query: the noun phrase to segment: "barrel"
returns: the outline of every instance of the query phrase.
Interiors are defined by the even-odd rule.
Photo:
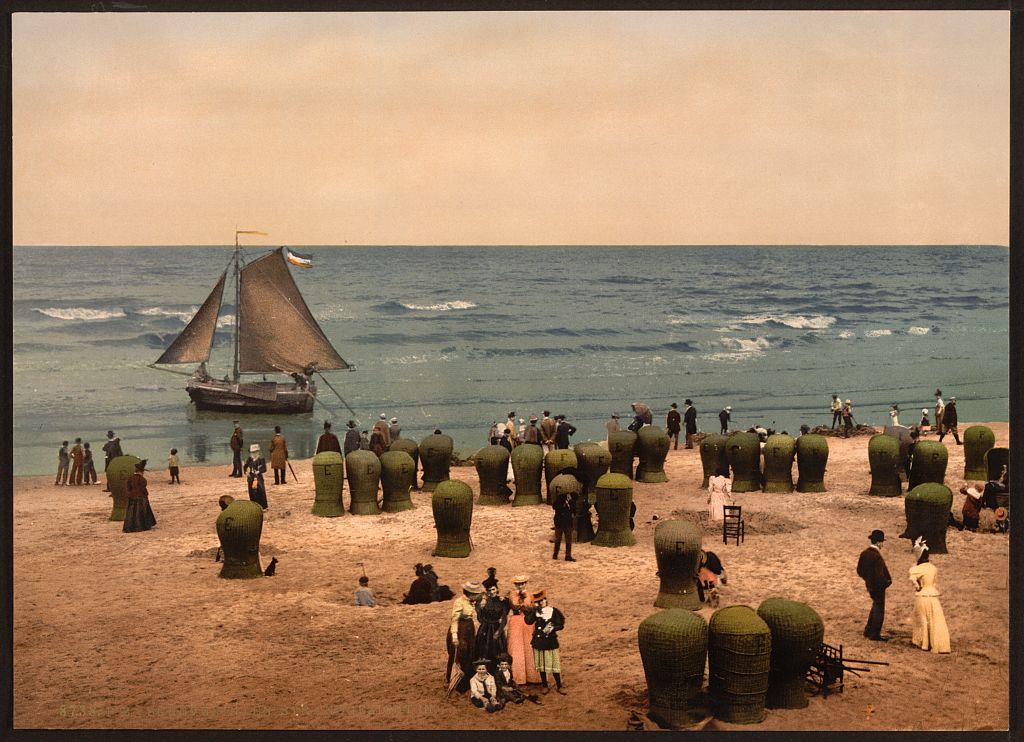
[[[413,489],[417,488],[417,484],[415,480],[415,475],[418,470],[419,462],[419,447],[414,439],[400,438],[390,443],[389,451],[401,451],[406,453],[413,459],[413,468],[414,478]]]
[[[259,557],[259,547],[264,517],[262,507],[257,503],[247,500],[236,500],[220,513],[216,521],[216,529],[223,553],[223,562],[220,577],[232,579],[248,579],[262,576],[263,572]]]
[[[671,444],[668,434],[659,427],[651,425],[645,425],[638,431],[636,446],[639,459],[635,475],[636,481],[647,483],[659,483],[669,481],[663,467]]]
[[[344,479],[344,459],[340,453],[333,451],[324,451],[314,456],[313,463],[313,470],[315,489],[315,498],[311,512],[314,515],[325,517],[335,517],[344,515],[343,499]]]
[[[949,488],[942,484],[931,482],[927,482],[917,486],[907,493],[904,501],[907,527],[900,537],[915,541],[919,536],[923,536],[931,554],[948,554],[946,543],[946,531],[948,526],[953,496]]]
[[[573,447],[577,457],[577,465],[584,487],[584,492],[589,501],[593,502],[597,480],[604,474],[608,473],[612,460],[611,453],[602,445],[592,442],[584,442]]]
[[[411,498],[411,489],[416,485],[416,468],[415,461],[409,453],[403,450],[395,450],[393,444],[391,449],[380,456],[381,474],[381,482],[383,493],[382,511],[391,513],[409,510],[415,507]]]
[[[828,441],[824,436],[816,434],[802,434],[796,441],[796,455],[798,471],[797,491],[802,493],[809,492],[822,492],[826,491],[824,479],[829,453]]]
[[[611,547],[630,546],[637,542],[629,526],[630,510],[632,503],[632,481],[627,475],[616,473],[608,473],[599,478],[596,484],[596,510],[598,514],[598,530],[592,542],[593,545]]]
[[[499,445],[489,445],[476,452],[475,459],[475,466],[479,479],[480,494],[477,502],[481,505],[503,505],[508,503],[508,497],[502,493],[502,489],[507,487],[507,480],[510,456],[508,449]]]
[[[610,468],[611,473],[623,474],[629,478],[633,479],[633,465],[637,436],[634,431],[615,431],[608,435],[608,447],[612,458]]]
[[[377,498],[381,472],[381,464],[379,458],[372,451],[356,450],[349,453],[345,459],[345,467],[348,479],[350,492],[350,501],[349,512],[353,514],[380,514]]]
[[[992,430],[986,426],[980,425],[972,425],[965,430],[963,436],[963,447],[965,459],[964,480],[973,480],[986,479],[988,474],[985,464],[985,454],[995,446],[995,436]]]
[[[454,446],[452,438],[444,434],[433,434],[424,438],[419,444],[419,455],[422,468],[423,490],[431,493],[438,484],[450,478],[450,464]]]
[[[763,450],[764,466],[765,492],[779,492],[788,493],[793,491],[794,485],[792,474],[793,463],[796,450],[796,440],[788,434],[775,434],[768,437]]]
[[[761,476],[760,465],[761,453],[759,437],[755,433],[745,432],[736,432],[729,435],[726,447],[727,455],[727,460],[733,471],[732,493],[739,493],[761,490]]]
[[[552,502],[551,483],[552,479],[565,469],[577,467],[577,461],[575,452],[570,449],[555,449],[546,454],[544,460],[544,473],[547,490],[546,503],[550,505]]]
[[[698,610],[704,607],[698,592],[696,580],[701,550],[701,535],[696,525],[692,521],[676,520],[662,520],[656,525],[654,543],[660,583],[659,592],[654,603],[657,608],[680,608],[690,610]]]
[[[703,480],[700,488],[707,489],[709,477],[717,475],[729,477],[729,468],[726,454],[727,436],[718,434],[712,434],[707,436],[699,443],[699,448],[703,472]]]
[[[898,496],[902,494],[902,482],[898,473],[898,468],[900,457],[900,447],[899,440],[893,436],[882,433],[871,437],[868,443],[868,456],[871,475],[871,484],[868,495],[887,497]]]
[[[437,484],[433,491],[431,502],[437,537],[437,543],[431,555],[457,558],[468,557],[471,551],[470,532],[473,509],[473,494],[468,484],[458,480],[449,479]]]
[[[771,632],[767,625],[750,606],[736,605],[717,610],[709,622],[708,655],[709,692],[713,715],[723,721],[742,724],[757,723],[764,719],[771,663]]]
[[[929,482],[943,484],[948,460],[948,451],[942,443],[935,441],[920,441],[914,446],[909,475],[908,489],[912,489],[921,484]]]
[[[708,625],[702,617],[688,610],[674,608],[652,614],[641,623],[638,629],[638,643],[649,695],[649,717],[662,727],[676,729],[690,726],[704,719],[706,714],[702,693],[708,642]]]
[[[109,520],[123,522],[125,518],[125,511],[127,504],[127,481],[135,471],[135,466],[141,461],[138,457],[131,455],[123,455],[111,459],[105,472],[112,502],[112,510]]]
[[[524,444],[514,448],[511,454],[511,462],[515,483],[515,495],[512,506],[538,505],[542,503],[541,481],[544,458],[543,448],[539,445],[529,444]]]
[[[807,673],[819,650],[824,637],[824,625],[818,613],[804,603],[782,598],[768,598],[758,607],[757,614],[768,626],[771,634],[771,650],[769,680],[766,701],[767,708],[799,709],[807,707],[809,703],[805,690]]]

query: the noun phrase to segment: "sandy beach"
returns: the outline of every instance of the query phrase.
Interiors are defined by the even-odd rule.
[[[228,478],[229,466],[184,467],[180,485],[170,485],[164,468],[148,472],[150,500],[159,524],[149,532],[126,534],[109,518],[111,501],[101,486],[55,487],[52,476],[20,477],[14,481],[14,727],[19,728],[154,728],[411,729],[452,728],[625,730],[632,712],[647,712],[647,689],[637,643],[637,625],[658,609],[653,517],[695,519],[704,527],[704,547],[719,554],[729,574],[720,605],[758,605],[769,596],[805,601],[824,619],[826,643],[843,646],[846,656],[885,662],[860,677],[847,674],[844,693],[813,698],[805,710],[771,710],[757,726],[707,722],[707,730],[995,730],[1008,728],[1008,536],[985,531],[993,516],[985,510],[979,532],[948,530],[948,554],[934,556],[942,602],[952,639],[952,654],[935,656],[910,644],[914,593],[906,572],[915,562],[909,542],[896,538],[905,526],[903,498],[869,497],[868,436],[831,439],[825,494],[737,493],[747,519],[743,545],[722,545],[720,526],[708,524],[699,450],[672,450],[666,462],[667,484],[634,484],[637,545],[623,548],[574,545],[575,564],[551,560],[550,507],[475,506],[472,525],[473,553],[465,559],[431,557],[435,538],[429,493],[413,491],[414,510],[395,514],[325,518],[310,515],[314,495],[311,459],[291,461],[300,480],[267,487],[269,503],[261,543],[262,564],[278,557],[277,575],[250,580],[220,579],[215,524],[221,494],[245,498],[244,480]],[[429,562],[453,590],[494,566],[504,595],[514,573],[525,572],[567,617],[560,650],[567,695],[544,695],[542,705],[523,704],[486,717],[464,697],[445,698],[445,636],[452,604],[400,605],[417,562]],[[870,642],[861,635],[871,602],[855,570],[857,558],[875,527],[886,531],[884,553],[894,582],[887,595],[884,631],[890,642]],[[953,512],[960,515],[964,449],[946,436],[949,458],[945,483],[954,491]],[[373,609],[353,606],[352,595],[364,567],[380,605]],[[451,475],[480,492],[474,467],[457,467]],[[1008,446],[1007,423],[983,423],[994,429],[997,446]]]

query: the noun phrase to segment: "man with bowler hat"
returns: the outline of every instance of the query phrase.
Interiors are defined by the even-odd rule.
[[[892,583],[890,575],[880,551],[884,540],[884,532],[877,529],[872,531],[869,537],[870,546],[861,553],[857,567],[857,573],[864,581],[869,594],[872,600],[872,606],[864,632],[864,636],[873,641],[888,641],[887,637],[881,637],[881,628],[884,620],[885,600],[885,591]]]

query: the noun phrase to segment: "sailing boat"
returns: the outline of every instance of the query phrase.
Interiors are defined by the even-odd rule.
[[[243,413],[299,414],[312,412],[317,393],[313,375],[326,370],[353,369],[338,353],[326,337],[308,308],[289,270],[283,246],[243,266],[238,234],[265,234],[242,230],[235,233],[235,250],[230,263],[199,310],[155,364],[200,363],[186,383],[186,390],[197,409]],[[233,374],[218,380],[209,375],[207,367],[227,276],[233,268],[236,296],[233,326]],[[240,375],[276,373],[291,375],[293,381],[243,381]]]

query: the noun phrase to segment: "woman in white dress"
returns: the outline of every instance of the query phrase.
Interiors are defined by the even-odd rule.
[[[921,536],[914,542],[914,551],[919,554],[918,563],[909,570],[909,577],[916,591],[912,636],[912,643],[924,650],[929,650],[934,653],[950,653],[950,637],[942,608],[939,601],[939,593],[935,585],[937,569],[929,560],[928,545]]]
[[[709,493],[707,502],[709,503],[709,517],[711,521],[724,521],[724,506],[733,504],[731,492],[731,479],[722,475],[715,475],[710,477],[708,481]]]

